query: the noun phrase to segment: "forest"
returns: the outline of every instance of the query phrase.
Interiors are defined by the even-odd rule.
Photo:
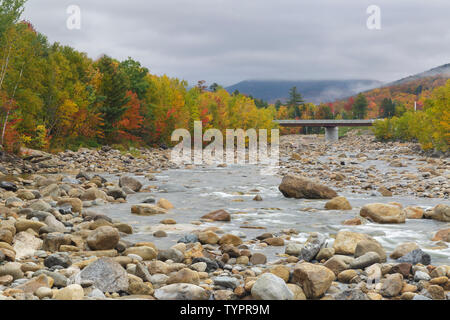
[[[257,109],[253,99],[240,94],[229,95],[224,89],[209,90],[203,81],[190,88],[186,81],[162,75],[155,75],[132,58],[120,61],[105,55],[94,61],[84,53],[58,43],[50,44],[44,35],[36,31],[30,22],[20,20],[25,0],[4,0],[0,9],[0,60],[1,64],[0,83],[1,108],[0,106],[1,144],[6,151],[17,152],[22,146],[53,151],[76,149],[81,146],[96,147],[103,144],[133,146],[169,145],[172,131],[177,128],[191,128],[195,120],[202,121],[204,129],[215,128],[273,128],[274,108]]]
[[[449,83],[439,77],[421,79],[402,85],[375,89],[344,100],[316,105],[305,101],[295,87],[290,90],[288,102],[271,104],[236,91],[231,94],[216,83],[208,87],[203,79],[190,86],[187,81],[163,75],[156,75],[131,57],[121,62],[106,54],[95,60],[71,47],[49,42],[45,35],[38,32],[31,22],[20,20],[26,0],[2,0],[0,7],[0,144],[5,151],[18,153],[22,147],[58,152],[67,149],[76,150],[80,147],[98,147],[105,144],[124,148],[146,146],[171,146],[171,133],[178,128],[186,128],[192,130],[194,121],[202,121],[203,129],[250,128],[275,128],[274,119],[344,119],[393,118],[387,122],[380,121],[376,128],[377,137],[384,140],[391,139],[419,140],[425,148],[448,150],[449,138]],[[302,133],[318,133],[319,128],[300,128]],[[283,129],[281,133],[297,133],[299,129]],[[420,111],[414,113],[414,102]]]

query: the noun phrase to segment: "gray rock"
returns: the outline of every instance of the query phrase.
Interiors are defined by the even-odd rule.
[[[24,277],[24,275],[21,269],[21,264],[17,262],[9,262],[5,264],[0,266],[0,276],[9,275],[10,275],[15,279],[13,280],[19,279]]]
[[[126,199],[127,195],[122,189],[118,188],[111,188],[113,189],[109,189],[106,193],[107,195],[112,197],[116,200],[120,198],[125,199]]]
[[[381,259],[377,252],[368,252],[363,255],[357,258],[350,262],[350,268],[353,269],[362,269],[371,265],[381,262]]]
[[[299,258],[304,260],[308,262],[314,259],[327,239],[325,235],[319,233],[315,233],[310,236],[310,237],[301,250],[299,257]]]
[[[68,279],[63,275],[59,273],[50,271],[48,270],[43,269],[36,271],[33,275],[33,277],[38,276],[41,274],[44,274],[54,279],[54,286],[57,287],[66,287],[68,283]]]
[[[80,181],[76,179],[69,177],[64,177],[62,180],[63,183],[74,184],[80,184]],[[88,180],[90,180],[89,178]]]
[[[76,179],[84,179],[88,181],[92,179],[91,178],[86,172],[81,172],[76,175]]]
[[[416,281],[417,282],[422,280],[427,281],[431,280],[431,279],[430,275],[423,271],[416,271],[414,275],[414,281]]]
[[[412,300],[432,300],[432,299],[420,294],[416,294],[413,298]]]
[[[198,236],[195,234],[189,234],[185,235],[176,242],[180,243],[195,243],[199,241]]]
[[[424,265],[428,265],[431,263],[431,259],[430,255],[424,252],[420,249],[416,249],[406,254],[397,260],[397,262],[404,262],[409,263],[414,265],[420,263]]]
[[[3,190],[9,191],[16,192],[18,189],[17,185],[11,182],[5,181],[0,181],[0,188],[5,189]]]
[[[126,176],[122,176],[119,180],[119,186],[123,188],[123,187],[127,187],[134,191],[134,192],[138,192],[142,188],[142,184],[136,179],[132,177]]]
[[[66,228],[63,223],[59,221],[52,215],[45,217],[44,223],[48,225],[47,226],[58,232],[64,233],[66,230]]]
[[[30,210],[30,211],[26,216],[27,219],[38,218],[39,221],[44,221],[47,217],[52,216],[53,218],[53,215],[51,213],[43,211],[34,211]]]
[[[369,300],[369,299],[366,294],[359,289],[347,289],[335,295],[335,299],[338,300]]]
[[[298,243],[292,243],[292,242],[287,244],[285,249],[285,253],[289,255],[298,257],[299,256],[301,251],[303,247],[304,246]]]
[[[220,277],[215,277],[213,280],[215,285],[218,285],[226,288],[235,289],[238,285],[239,287],[239,280],[233,277],[223,276],[218,276]]]
[[[71,277],[70,282],[73,283],[80,284],[84,280],[91,280],[94,282],[94,286],[103,292],[111,292],[126,291],[128,288],[128,278],[126,270],[121,265],[110,258],[102,257],[85,267],[82,271]]]
[[[146,266],[143,264],[138,262],[136,265],[135,273],[134,273],[137,277],[141,278],[144,282],[151,282],[151,276],[148,270],[147,266]]]
[[[265,273],[258,278],[252,287],[251,292],[252,296],[256,299],[263,300],[293,300],[294,296],[292,292],[287,286],[284,280],[271,273]]]
[[[101,290],[100,290],[96,288],[92,290],[88,295],[88,297],[100,299],[105,299],[106,297]]]
[[[202,262],[206,263],[207,267],[206,270],[208,273],[216,270],[221,267],[223,267],[224,264],[219,264],[220,262],[216,260],[214,260],[207,258],[201,257],[199,258],[194,258],[192,262],[193,264],[195,263]]]
[[[44,265],[48,268],[50,268],[54,266],[60,266],[64,268],[68,268],[72,263],[72,262],[68,254],[64,253],[56,253],[49,255],[44,261]]]
[[[28,207],[31,209],[35,211],[42,211],[47,212],[51,210],[52,209],[51,205],[43,200],[38,200],[34,202]]]
[[[178,250],[173,248],[169,248],[171,249],[164,250],[160,250],[158,253],[157,259],[163,261],[169,260],[169,259],[177,263],[179,263],[183,262],[184,258],[184,254]]]
[[[5,206],[7,206],[7,207],[13,204],[14,203],[18,203],[22,205],[23,203],[24,202],[20,199],[16,197],[10,197],[5,200]]]
[[[69,204],[67,204],[63,206],[58,209],[59,213],[61,213],[63,215],[71,214],[73,213],[72,210],[72,206]]]
[[[153,285],[157,285],[162,286],[160,285],[165,285],[167,281],[170,278],[167,275],[163,274],[156,274],[152,275],[150,281]]]

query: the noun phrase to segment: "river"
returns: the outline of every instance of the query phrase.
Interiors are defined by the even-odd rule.
[[[336,191],[347,198],[353,207],[351,211],[332,211],[324,210],[325,200],[287,199],[277,190],[282,178],[276,175],[261,175],[260,167],[247,165],[232,165],[227,167],[205,166],[189,169],[170,170],[155,174],[156,181],[150,181],[141,176],[135,176],[146,186],[151,185],[156,187],[154,192],[133,194],[128,196],[126,204],[111,204],[92,208],[113,218],[132,225],[135,232],[124,239],[132,241],[150,241],[155,243],[158,248],[167,248],[175,244],[182,235],[209,227],[219,227],[225,233],[235,232],[246,240],[252,239],[261,234],[267,232],[278,234],[284,229],[295,229],[300,233],[291,236],[291,241],[303,243],[307,238],[309,232],[318,231],[332,236],[342,229],[371,235],[382,244],[388,255],[392,252],[397,245],[404,242],[414,241],[426,252],[431,255],[433,265],[450,264],[450,249],[438,245],[430,240],[436,231],[446,228],[448,224],[428,219],[407,219],[406,224],[391,224],[385,225],[368,222],[358,226],[341,225],[343,221],[358,216],[360,208],[365,204],[378,202],[385,203],[393,201],[400,203],[405,207],[411,205],[427,209],[448,201],[440,199],[406,196],[383,197],[375,193],[357,194],[345,189]],[[157,199],[164,198],[170,201],[175,207],[167,215],[139,216],[131,214],[130,208],[134,204],[140,203],[149,197]],[[202,215],[217,209],[224,209],[231,213],[232,222],[210,222],[197,225],[190,223],[199,220]],[[278,259],[276,254],[284,254],[284,247],[270,247],[262,248],[256,245],[249,248],[253,251],[260,251],[267,255],[269,263]],[[161,225],[160,221],[168,218],[176,219],[177,225]],[[163,238],[157,238],[152,235],[157,230],[165,230],[168,236]],[[371,161],[368,165],[374,165],[381,168],[387,164],[382,161]],[[109,175],[102,175],[109,180],[117,181],[119,176]],[[264,201],[252,201],[257,193],[262,197]],[[241,228],[245,227],[258,227],[262,229]],[[327,246],[333,246],[331,241]],[[413,166],[409,170],[416,170]]]

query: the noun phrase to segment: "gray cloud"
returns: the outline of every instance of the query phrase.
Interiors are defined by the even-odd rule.
[[[350,79],[359,78],[391,81],[450,62],[450,2],[446,0],[340,0],[104,0],[29,0],[23,17],[32,22],[39,31],[47,35],[50,40],[70,45],[94,58],[106,53],[121,60],[130,56],[140,61],[154,73],[183,78],[192,83],[202,79],[227,85],[246,79]],[[382,17],[382,29],[376,31],[366,29],[366,8],[372,4],[380,5]],[[82,30],[70,30],[66,29],[67,7],[72,4],[80,5],[82,13]]]

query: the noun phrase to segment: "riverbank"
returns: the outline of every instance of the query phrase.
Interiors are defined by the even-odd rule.
[[[374,142],[372,136],[348,136],[330,146],[319,137],[286,136],[281,139],[281,160],[280,175],[293,174],[314,179],[345,197],[352,208],[348,211],[343,200],[333,200],[334,210],[325,210],[329,199],[305,200],[285,197],[277,190],[282,177],[259,176],[257,168],[190,166],[177,167],[169,163],[170,150],[142,150],[139,155],[124,154],[108,148],[61,153],[55,156],[36,155],[25,161],[36,166],[31,168],[21,167],[7,169],[9,183],[2,182],[0,211],[0,299],[165,299],[335,299],[448,299],[450,268],[448,261],[449,223],[434,218],[448,219],[449,170],[448,159],[428,158],[417,153],[414,144],[383,144]],[[365,204],[398,202],[387,207],[394,216],[405,216],[405,223],[380,224],[360,215]],[[390,243],[385,241],[409,229],[414,230],[418,243]]]

